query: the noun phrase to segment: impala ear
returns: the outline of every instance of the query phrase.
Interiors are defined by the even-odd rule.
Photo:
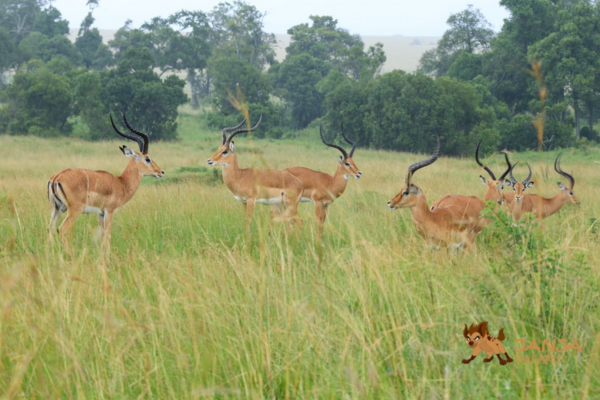
[[[480,179],[483,184],[487,186],[488,184],[486,180],[483,176],[480,175]]]
[[[133,157],[137,159],[139,158],[137,154],[131,149],[126,146],[119,146],[120,149],[125,156],[130,158]]]
[[[534,184],[534,182],[532,181],[530,182],[528,182],[526,186],[526,188],[531,188]]]
[[[234,152],[234,143],[235,142],[231,141],[229,147],[231,152]]]
[[[560,182],[557,182],[558,187],[562,190],[565,191],[567,190],[564,185]]]
[[[344,160],[343,156],[340,156],[339,159],[339,163],[342,164],[343,162],[343,158]]]
[[[510,187],[513,187],[512,182],[511,180],[505,179],[504,182],[504,184]]]

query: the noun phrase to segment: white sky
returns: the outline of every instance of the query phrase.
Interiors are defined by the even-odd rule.
[[[499,0],[348,0],[344,1],[328,0],[247,0],[246,2],[255,6],[259,11],[268,13],[264,20],[266,33],[285,34],[289,28],[296,25],[309,22],[309,15],[328,15],[338,20],[338,27],[346,29],[351,33],[363,36],[389,36],[393,35],[412,36],[442,36],[447,28],[446,21],[451,14],[465,10],[470,3],[480,10],[496,32],[502,27],[504,18],[508,17],[507,10],[499,5]],[[171,14],[182,9],[209,12],[214,6],[223,1],[213,0],[192,1],[188,0],[99,0],[99,7],[94,10],[95,26],[100,29],[119,29],[127,19],[131,19],[135,28],[156,16],[166,17]],[[71,29],[78,29],[81,22],[88,11],[85,0],[55,0],[53,4],[69,22]]]

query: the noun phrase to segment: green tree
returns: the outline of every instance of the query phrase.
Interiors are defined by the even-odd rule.
[[[268,104],[271,87],[262,70],[269,64],[273,63],[275,54],[272,46],[275,42],[275,35],[264,32],[263,15],[255,7],[240,1],[236,1],[232,3],[220,3],[209,15],[211,30],[210,40],[212,49],[212,53],[207,63],[207,73],[211,80],[214,88],[213,101],[216,110],[225,115],[237,112],[229,101],[230,95],[236,95],[238,88],[242,91],[248,102],[264,106]]]
[[[32,32],[22,40],[18,47],[20,64],[33,59],[39,59],[45,62],[49,61],[56,57],[63,57],[69,59],[73,64],[78,64],[79,57],[75,47],[71,41],[67,37],[59,35],[50,38],[39,32]]]
[[[45,136],[57,136],[60,132],[67,133],[71,130],[67,121],[71,113],[71,87],[68,77],[55,73],[39,60],[34,60],[22,65],[15,75],[12,83],[7,88],[7,94],[9,101],[5,115],[8,134],[22,134],[27,133]]]
[[[176,138],[177,119],[177,108],[188,100],[183,90],[185,82],[173,74],[162,80],[153,70],[153,56],[147,48],[131,48],[126,51],[115,69],[105,70],[100,73],[102,92],[100,98],[104,106],[104,112],[110,112],[119,116],[121,112],[126,112],[130,122],[156,139],[171,140]]]
[[[93,9],[98,5],[97,1],[88,1],[88,5],[90,10],[82,22],[75,43],[75,47],[79,55],[82,64],[88,69],[101,70],[113,64],[113,57],[112,53],[107,45],[103,43],[101,35],[97,28],[91,28],[95,20],[93,16]]]
[[[588,128],[593,130],[594,114],[594,106],[598,101],[598,93],[600,89],[600,81],[598,77],[600,62],[600,14],[598,7],[587,1],[579,1],[558,11],[555,21],[555,31],[533,45],[529,49],[529,57],[542,60],[545,82],[549,89],[549,102],[563,103],[566,99],[573,109],[575,114],[576,137],[580,138],[580,120],[582,108],[588,111]]]
[[[483,53],[488,51],[493,34],[490,25],[481,12],[470,4],[467,9],[457,14],[453,14],[448,18],[447,23],[450,27],[444,34],[438,43],[437,47],[424,53],[420,61],[419,69],[428,74],[435,76],[444,76],[448,71],[456,60],[463,54],[467,54],[471,55]]]
[[[323,102],[330,90],[334,90],[336,86],[330,83],[343,81],[343,77],[350,80],[371,79],[379,73],[386,58],[380,42],[365,51],[363,42],[358,35],[351,35],[345,30],[337,26],[337,21],[329,16],[310,16],[312,24],[301,24],[290,28],[287,33],[291,35],[290,45],[286,49],[286,58],[280,65],[276,65],[270,70],[276,89],[276,93],[290,105],[292,126],[303,128],[316,118],[321,117],[325,111]]]

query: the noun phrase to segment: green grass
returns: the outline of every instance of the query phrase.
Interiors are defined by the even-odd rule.
[[[498,222],[479,235],[477,251],[461,254],[430,250],[415,232],[408,209],[391,212],[385,204],[399,191],[408,165],[423,156],[358,149],[354,156],[364,178],[350,181],[345,194],[330,208],[322,247],[317,243],[312,204],[300,205],[304,226],[298,236],[269,221],[269,209],[257,206],[250,239],[245,239],[243,210],[206,162],[220,144],[220,132],[203,129],[199,115],[181,116],[179,143],[151,143],[150,153],[166,174],[163,181],[145,178],[136,196],[115,215],[110,262],[102,263],[96,217],[83,215],[75,226],[72,261],[66,260],[60,245],[48,245],[46,229],[50,213],[46,198],[46,180],[53,173],[68,167],[103,169],[118,175],[127,162],[116,146],[123,142],[89,143],[76,140],[0,136],[0,350],[0,392],[6,398],[294,398],[488,398],[597,398],[600,391],[600,210],[599,148],[567,150],[563,153],[562,168],[574,175],[581,206],[566,205],[559,213],[544,221],[546,229],[517,229]],[[463,325],[488,320],[492,334],[504,327],[506,351],[515,359],[519,339],[577,339],[583,352],[565,352],[563,364],[483,364],[481,355],[467,366],[460,362],[471,355],[462,337]],[[279,168],[301,165],[333,173],[340,154],[320,144],[316,132],[307,131],[290,141],[255,140],[242,136],[235,139],[240,165]],[[477,178],[482,172],[472,159],[442,159],[415,174],[414,180],[426,191],[429,203],[447,193],[482,195],[486,191]],[[532,165],[535,192],[549,197],[558,191],[552,165],[557,152],[513,154],[512,160]],[[485,159],[494,170],[501,170],[504,158],[497,156]]]

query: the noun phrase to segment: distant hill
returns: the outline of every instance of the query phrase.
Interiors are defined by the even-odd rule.
[[[420,59],[423,53],[430,49],[435,48],[440,37],[424,37],[402,36],[361,36],[366,48],[378,42],[382,42],[387,59],[382,70],[384,72],[388,72],[396,69],[400,69],[408,72],[412,72],[416,70]],[[284,34],[276,34],[278,45],[275,49],[277,54],[276,58],[281,61],[285,56],[285,48],[289,45],[290,39],[290,35]],[[114,37],[116,30],[99,30],[105,43]],[[70,35],[70,40],[75,40],[77,34],[77,30],[71,30]]]

